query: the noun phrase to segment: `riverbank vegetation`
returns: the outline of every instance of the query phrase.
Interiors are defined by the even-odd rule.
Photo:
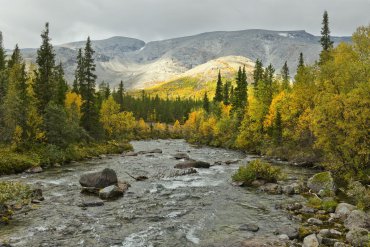
[[[370,144],[369,140],[370,106],[370,26],[358,27],[352,38],[352,43],[342,43],[334,48],[329,36],[325,34],[326,39],[322,40],[323,48],[319,61],[313,65],[305,65],[303,54],[299,57],[297,72],[292,84],[287,67],[283,68],[279,77],[275,76],[275,69],[270,65],[264,68],[261,61],[257,60],[253,78],[247,79],[245,73],[241,67],[236,78],[236,87],[231,98],[229,92],[222,98],[222,90],[218,90],[220,97],[215,98],[210,107],[207,102],[204,107],[190,113],[188,119],[182,127],[183,134],[190,142],[230,148],[235,148],[255,153],[278,157],[298,163],[307,164],[321,164],[324,168],[333,172],[336,178],[345,180],[358,179],[365,183],[369,183]],[[218,87],[223,87],[221,82]]]

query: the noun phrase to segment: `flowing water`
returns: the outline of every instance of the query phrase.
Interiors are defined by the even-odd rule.
[[[236,151],[206,147],[194,147],[181,140],[154,140],[152,141],[132,141],[135,151],[149,150],[157,148],[164,150],[161,154],[141,155],[133,157],[112,156],[50,169],[40,174],[23,175],[14,175],[0,178],[0,180],[13,180],[22,181],[43,190],[45,200],[40,204],[34,205],[32,210],[16,215],[9,226],[0,227],[0,242],[7,241],[13,246],[122,246],[127,247],[138,246],[239,246],[243,240],[254,237],[271,236],[277,228],[286,225],[295,226],[299,224],[291,220],[286,212],[275,208],[276,204],[299,200],[299,196],[289,197],[285,195],[269,195],[252,188],[239,188],[231,185],[231,176],[241,165],[254,158]],[[114,169],[120,180],[129,181],[131,186],[122,199],[107,202],[101,207],[82,208],[78,206],[82,201],[96,200],[96,197],[80,194],[79,176],[86,172],[102,170],[107,167]],[[175,170],[173,166],[179,162],[172,157],[178,152],[187,152],[191,158],[211,163],[235,159],[242,160],[237,164],[213,166],[209,169],[197,169],[199,173],[176,177],[168,176]],[[309,171],[298,168],[283,166],[290,179],[298,179],[302,176],[307,176]],[[255,233],[238,230],[241,224],[256,223],[261,229]],[[150,179],[141,182],[132,180],[125,172],[136,176],[145,175]]]

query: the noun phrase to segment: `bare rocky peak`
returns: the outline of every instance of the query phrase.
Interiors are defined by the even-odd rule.
[[[93,47],[96,51],[97,73],[99,80],[109,82],[112,86],[116,86],[120,80],[124,81],[127,88],[137,88],[147,84],[153,85],[158,82],[163,82],[180,75],[200,65],[221,57],[234,56],[245,57],[253,61],[260,58],[265,65],[270,63],[279,71],[286,60],[290,68],[291,74],[294,74],[300,52],[303,52],[306,63],[312,63],[316,60],[321,49],[319,38],[304,31],[271,31],[254,29],[256,30],[210,32],[197,35],[145,43],[146,42],[137,39],[122,37],[113,37],[108,39],[92,41]],[[57,61],[61,61],[65,68],[67,80],[72,83],[76,61],[77,49],[84,46],[85,41],[79,41],[56,46]],[[23,49],[22,52],[25,58],[35,61],[36,49]],[[350,42],[350,37],[332,37],[336,43],[341,41]]]

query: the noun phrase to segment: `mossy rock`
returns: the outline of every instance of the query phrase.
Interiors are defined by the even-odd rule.
[[[311,191],[315,193],[320,193],[318,194],[325,192],[326,196],[328,194],[335,194],[335,189],[336,191],[334,180],[330,172],[322,172],[316,174],[310,178],[308,179],[307,186]]]

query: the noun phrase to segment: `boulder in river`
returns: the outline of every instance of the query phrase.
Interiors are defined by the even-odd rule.
[[[123,153],[123,156],[137,156],[138,154],[138,153],[131,151]]]
[[[124,191],[117,186],[115,185],[110,185],[112,186],[104,187],[106,188],[100,190],[99,193],[99,197],[102,199],[107,200],[111,199],[115,199],[119,197],[123,196],[124,192]]]
[[[82,207],[93,207],[102,206],[104,205],[104,201],[99,199],[98,200],[88,201],[84,201],[82,202],[77,206]]]
[[[144,151],[140,151],[136,153],[141,155],[145,154],[152,154],[159,153],[157,154],[162,153],[162,150],[160,149],[152,149],[154,150]]]
[[[105,168],[105,169],[99,172],[88,173],[84,174],[80,177],[79,183],[84,187],[104,188],[113,185],[117,184],[118,180],[117,181],[117,176],[115,171],[109,168]]]
[[[251,223],[245,223],[247,224],[242,224],[239,228],[240,231],[246,231],[257,232],[259,230],[259,226],[257,224]]]
[[[210,167],[210,163],[202,161],[201,161],[189,160],[191,161],[187,161],[180,163],[176,164],[174,168],[184,169],[189,168],[208,168]]]
[[[307,186],[312,192],[316,193],[320,193],[321,196],[323,193],[328,194],[335,194],[335,190],[336,190],[333,177],[332,178],[331,172],[322,172],[316,174],[310,178],[309,178],[307,182]]]
[[[189,159],[189,155],[186,153],[178,152],[180,153],[176,153],[173,157],[176,159]]]

